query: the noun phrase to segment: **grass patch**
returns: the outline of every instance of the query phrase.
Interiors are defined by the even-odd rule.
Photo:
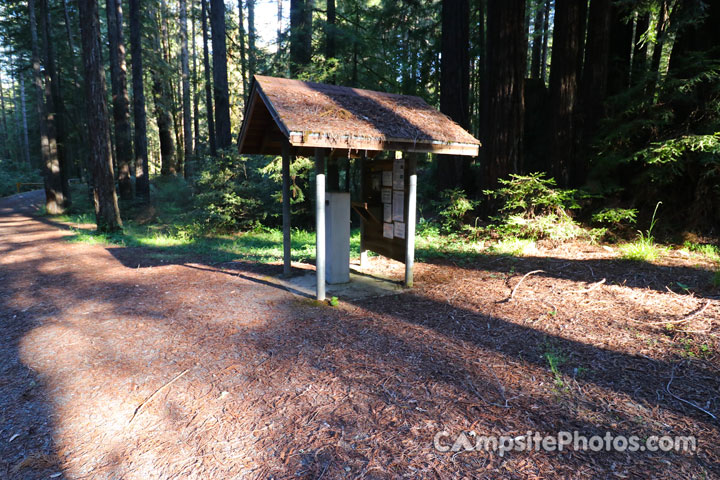
[[[535,241],[530,239],[512,238],[499,240],[488,249],[492,253],[500,255],[521,256],[531,255],[537,253],[537,249]]]
[[[689,253],[694,253],[707,259],[715,262],[720,263],[720,247],[710,244],[700,244],[687,241],[683,244],[681,251]]]
[[[619,248],[622,253],[622,258],[627,260],[651,262],[656,260],[666,251],[665,247],[662,247],[654,243],[653,239],[641,238],[633,242],[619,245]]]

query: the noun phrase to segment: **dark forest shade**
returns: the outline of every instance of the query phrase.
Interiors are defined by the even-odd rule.
[[[140,0],[129,0],[129,15],[131,54],[134,128],[134,155],[136,178],[136,195],[145,200],[149,200],[149,173],[147,143],[147,133],[144,86],[143,81],[143,66],[141,36],[141,21]]]
[[[217,145],[218,149],[225,149],[231,145],[231,127],[230,122],[227,65],[225,17],[225,9],[223,0],[210,0],[210,11],[213,49],[212,58],[214,83],[213,88],[215,104],[215,122]]]
[[[611,16],[608,77],[608,94],[613,95],[621,92],[629,87],[630,73],[630,65],[632,50],[633,27],[632,23],[627,20],[628,13],[624,5],[617,2],[612,2],[611,11]]]
[[[498,179],[505,178],[511,173],[516,173],[521,168],[523,155],[524,115],[524,82],[526,66],[527,37],[524,29],[525,17],[525,2],[521,0],[488,0],[487,37],[487,73],[488,77],[486,118],[483,123],[486,127],[481,138],[485,151],[486,161],[484,183],[485,188],[495,188],[498,184]]]
[[[440,111],[447,115],[465,129],[469,128],[469,116],[469,0],[443,0],[442,7],[441,65],[440,100]],[[468,188],[473,184],[470,173],[470,158],[459,156],[448,156],[438,158],[438,185],[440,189],[459,187]]]
[[[106,91],[100,44],[100,33],[97,0],[78,0],[79,8],[84,70],[90,160],[92,176],[93,196],[98,230],[109,232],[121,230],[122,226],[114,185],[113,171],[110,153],[110,146],[108,112],[105,100]]]

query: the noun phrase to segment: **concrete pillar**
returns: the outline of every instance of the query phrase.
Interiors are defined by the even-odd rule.
[[[414,254],[415,246],[416,208],[417,182],[417,163],[416,154],[410,153],[407,166],[408,170],[407,173],[409,182],[407,196],[408,196],[407,209],[406,239],[405,270],[405,286],[412,287],[413,283]]]
[[[325,241],[325,151],[321,148],[315,148],[315,155],[316,177],[316,278],[317,282],[316,289],[316,299],[320,301],[325,300],[325,266],[326,262]]]
[[[290,147],[289,142],[285,140],[282,146],[282,198],[283,232],[283,274],[288,277],[291,273],[291,221],[290,217],[291,213],[290,206]]]

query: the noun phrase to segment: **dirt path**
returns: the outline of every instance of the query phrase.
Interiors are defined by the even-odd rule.
[[[263,275],[275,273],[275,268],[236,262],[219,267],[188,259],[166,264],[137,249],[68,243],[66,228],[30,214],[42,194],[32,193],[0,200],[0,419],[0,478],[220,478],[706,478],[720,475],[719,423],[687,402],[714,413],[720,412],[720,362],[716,337],[669,333],[651,322],[675,321],[702,309],[689,325],[716,333],[720,306],[707,282],[710,267],[680,259],[668,265],[627,269],[600,248],[584,252],[582,261],[560,251],[520,262],[488,257],[466,266],[419,264],[416,291],[332,308],[301,300],[263,281]],[[463,431],[502,435],[579,430],[583,435],[697,435],[698,452],[507,452],[503,457],[485,452],[443,453],[433,448],[433,436],[444,429],[453,437]],[[693,297],[667,292],[665,287],[677,281],[703,285]],[[525,272],[544,270],[525,278],[510,302],[509,297]]]

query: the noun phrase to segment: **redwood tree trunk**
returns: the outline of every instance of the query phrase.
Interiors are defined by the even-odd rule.
[[[214,120],[214,114],[212,98],[211,67],[210,67],[208,41],[208,29],[207,20],[208,16],[207,11],[207,4],[208,0],[201,0],[202,29],[203,37],[203,55],[205,86],[205,98],[208,129],[208,137],[211,155],[216,157],[217,153],[216,138]]]
[[[187,176],[188,165],[193,155],[192,121],[191,112],[190,77],[189,67],[187,29],[187,4],[186,0],[180,0],[180,24],[181,58],[182,82],[182,103],[183,125],[184,153],[185,165],[184,174]]]
[[[1,138],[3,143],[4,149],[4,153],[7,159],[11,159],[10,144],[9,140],[10,136],[8,134],[7,125],[4,92],[2,86],[2,78],[0,75],[0,110],[2,114],[2,120],[3,134]]]
[[[149,172],[147,146],[147,133],[145,99],[143,79],[143,70],[141,32],[142,28],[141,19],[141,9],[140,0],[129,0],[131,57],[133,98],[134,132],[136,184],[136,195],[149,202]]]
[[[176,171],[175,144],[173,130],[173,118],[171,112],[173,103],[170,80],[160,68],[153,68],[152,72],[155,113],[158,129],[161,158],[161,176],[174,175]],[[163,42],[161,38],[163,34],[162,12],[156,12],[156,28],[154,34],[154,42],[155,50],[157,54],[165,55],[166,49],[163,48]]]
[[[66,204],[62,189],[62,180],[59,159],[57,153],[56,134],[54,120],[54,106],[50,88],[50,80],[46,69],[45,85],[43,85],[43,75],[41,71],[38,35],[37,30],[37,20],[34,0],[28,0],[30,21],[32,56],[33,81],[36,97],[36,105],[38,116],[40,136],[42,161],[44,170],[44,183],[46,198],[46,211],[50,214],[60,214],[64,212]]]
[[[197,11],[195,5],[194,0],[190,0],[191,4],[190,12],[192,29],[192,88],[193,110],[193,132],[194,136],[193,143],[193,150],[196,154],[199,143],[199,105],[198,82],[197,56],[196,33],[196,21]]]
[[[440,90],[440,110],[465,129],[469,127],[469,21],[470,13],[468,0],[443,0],[442,11],[441,63],[440,68],[441,77]],[[463,156],[438,156],[438,188],[443,189],[461,187],[467,190],[474,185],[470,173],[470,158]]]
[[[106,102],[105,80],[100,47],[100,32],[97,0],[78,0],[84,68],[85,92],[87,112],[89,145],[93,186],[93,194],[97,227],[99,231],[120,231],[122,226],[114,185],[114,179],[110,151],[109,126]]]
[[[312,37],[311,18],[311,14],[309,15],[312,5],[312,0],[290,0],[290,68],[291,76],[296,77],[304,67],[310,63],[312,51],[311,44]]]
[[[627,9],[616,0],[612,2],[611,11],[611,29],[608,74],[608,94],[613,95],[621,92],[629,87],[630,71],[630,64],[632,48],[633,25],[627,21]]]
[[[244,13],[243,0],[238,0],[239,26],[238,24],[239,33],[240,61],[243,91],[244,96],[247,97],[248,93],[248,86],[249,82],[247,72],[247,60],[245,42],[246,34],[244,24]]]
[[[214,80],[213,84],[215,105],[215,122],[217,142],[217,147],[222,150],[231,146],[231,128],[229,110],[229,102],[226,47],[225,30],[225,8],[223,0],[210,0],[211,8],[212,43],[213,49],[213,72]]]
[[[53,117],[56,129],[56,136],[57,154],[60,167],[61,185],[66,207],[70,206],[71,200],[69,185],[69,169],[65,146],[66,136],[65,120],[66,116],[60,83],[60,79],[57,73],[54,46],[52,41],[51,28],[52,24],[47,0],[40,0],[42,14],[41,19],[46,81],[50,88],[51,101],[47,108],[54,108],[48,112]]]
[[[108,32],[112,95],[113,104],[112,108],[115,131],[116,158],[118,167],[118,180],[120,197],[125,200],[132,199],[131,165],[133,160],[131,133],[129,115],[129,99],[127,85],[124,38],[123,33],[123,17],[121,0],[106,0],[107,26]]]
[[[531,67],[530,78],[540,78],[541,68],[541,57],[544,34],[543,30],[544,18],[544,0],[540,0],[537,5],[533,25],[533,38],[531,54]]]
[[[248,65],[249,81],[251,81],[256,72],[256,41],[255,18],[254,10],[255,6],[255,0],[247,0],[248,18]]]
[[[581,25],[582,6],[575,0],[556,0],[552,58],[552,66],[550,76],[550,93],[552,109],[551,117],[552,147],[552,173],[559,185],[566,186],[576,179],[576,173],[572,163],[574,158],[574,117],[577,98],[581,35],[579,30]]]
[[[495,189],[498,185],[498,180],[518,171],[522,163],[524,127],[524,81],[526,66],[526,59],[525,2],[521,0],[489,0],[488,5],[487,34],[487,68],[488,78],[486,119],[484,123],[486,127],[484,147],[486,158],[486,164],[484,184],[486,188]]]
[[[610,42],[610,14],[611,0],[591,0],[587,40],[585,52],[585,64],[580,91],[583,117],[583,143],[587,144],[594,134],[597,124],[603,113],[603,106],[607,91],[609,42]]]
[[[643,37],[649,29],[650,15],[649,13],[640,13],[636,20],[634,46],[632,61],[632,75],[631,79],[632,85],[636,85],[640,84],[644,77],[647,70],[647,42],[643,40]]]
[[[658,84],[660,76],[660,63],[666,35],[667,15],[667,2],[663,0],[660,3],[660,9],[657,22],[655,34],[656,42],[653,48],[650,69],[650,75],[648,91],[648,96],[650,101],[654,101],[655,94]]]

